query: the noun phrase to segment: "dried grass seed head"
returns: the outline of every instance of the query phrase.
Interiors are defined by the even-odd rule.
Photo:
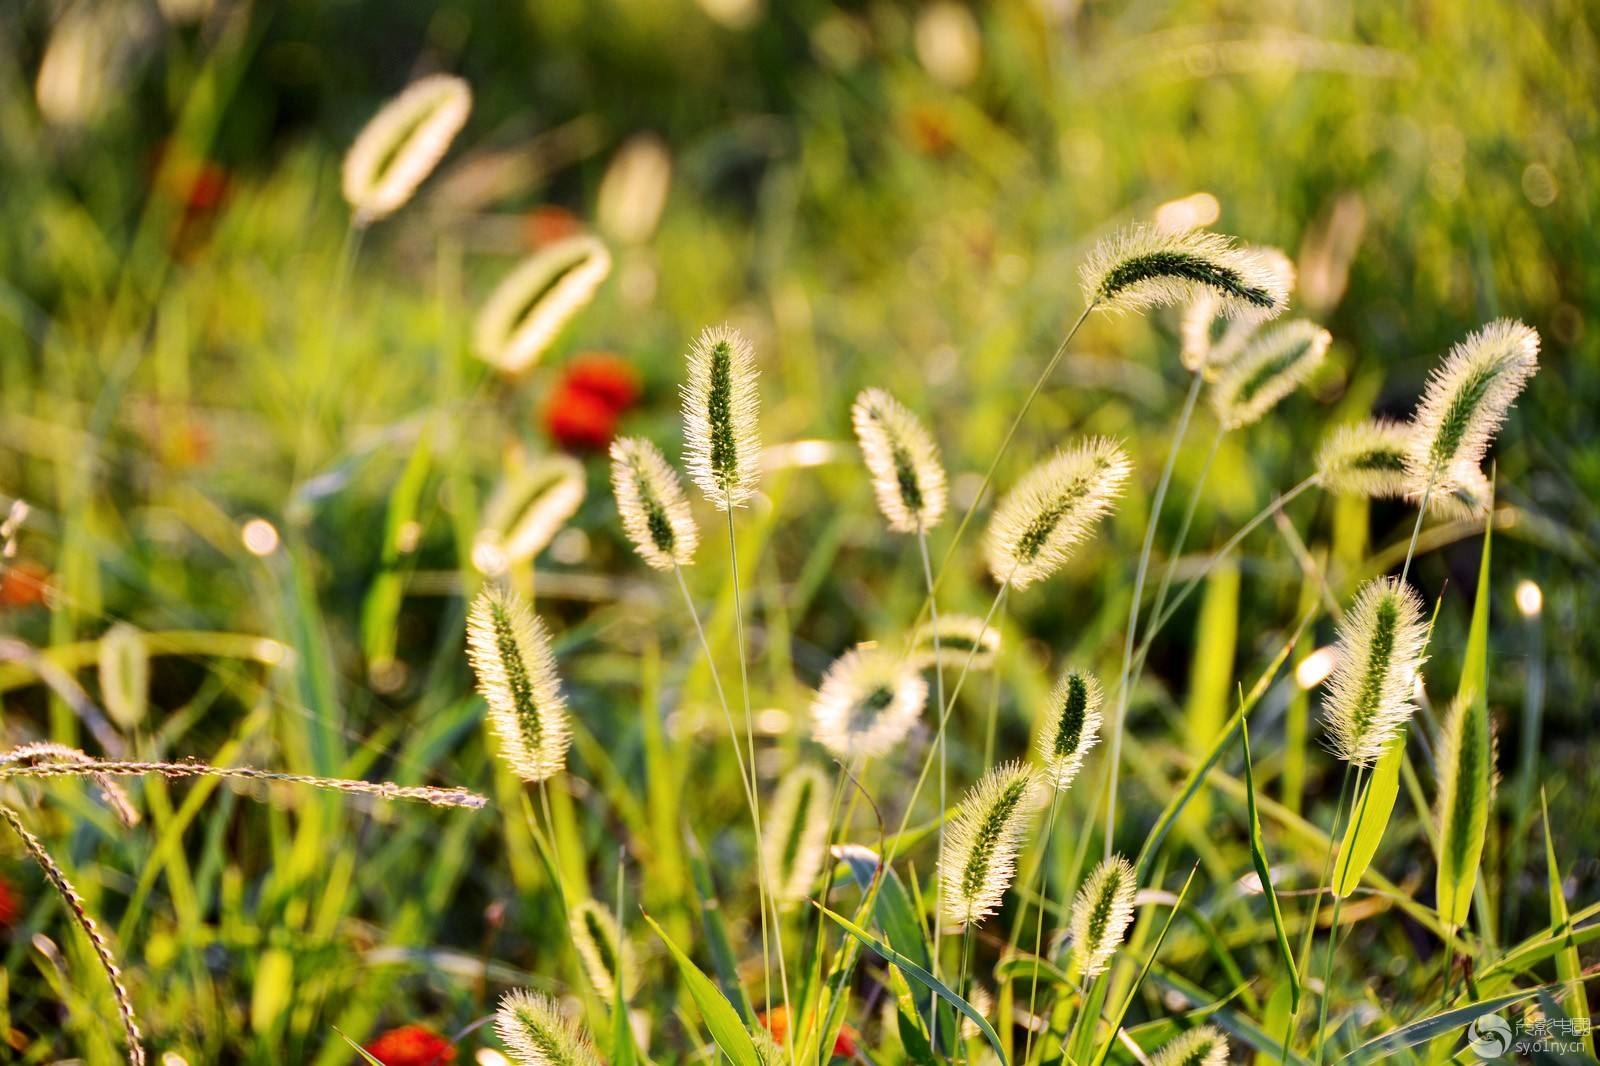
[[[433,75],[419,79],[387,103],[369,121],[347,151],[342,168],[342,191],[354,211],[357,226],[384,218],[405,204],[436,166],[467,119],[473,102],[470,88],[463,79],[447,75]]]
[[[1338,626],[1337,663],[1330,676],[1323,709],[1332,749],[1343,760],[1361,766],[1373,764],[1409,719],[1415,708],[1412,700],[1417,676],[1423,664],[1428,630],[1418,594],[1395,578],[1373,579],[1361,588]]]
[[[1274,269],[1271,260],[1259,251],[1239,246],[1229,237],[1200,230],[1173,232],[1146,225],[1136,225],[1124,229],[1100,242],[1079,270],[1085,301],[1111,311],[1142,311],[1153,307],[1187,303],[1203,291],[1213,292],[1220,300],[1216,313],[1225,318],[1270,319],[1284,312],[1288,299],[1288,281]]]
[[[879,508],[895,532],[911,533],[936,527],[944,515],[948,497],[946,476],[935,440],[913,413],[883,389],[871,388],[861,391],[852,408],[852,422],[873,486]]]
[[[573,944],[596,993],[608,1003],[616,1001],[619,980],[625,1000],[632,997],[638,985],[638,973],[632,947],[623,935],[616,919],[606,907],[594,900],[588,898],[572,907],[569,914],[569,930]]]
[[[489,716],[509,766],[525,781],[540,782],[562,771],[571,734],[547,629],[515,592],[488,585],[477,595],[467,616],[468,656],[477,677],[478,687],[489,708]]]
[[[945,918],[959,926],[980,923],[998,909],[1014,877],[1022,840],[1039,805],[1040,789],[1035,770],[1020,761],[1003,764],[986,773],[964,797],[947,829],[938,864]]]
[[[1180,356],[1184,367],[1192,372],[1203,372],[1212,379],[1230,364],[1259,329],[1260,320],[1253,318],[1227,318],[1222,315],[1223,299],[1212,289],[1202,288],[1186,306],[1180,320]],[[1253,249],[1282,280],[1286,294],[1292,293],[1296,278],[1296,267],[1285,253],[1271,246]]]
[[[848,764],[860,758],[875,758],[886,754],[903,741],[923,711],[927,696],[927,686],[913,662],[889,655],[874,644],[863,644],[851,649],[834,662],[825,673],[810,709],[813,738],[839,760]]]
[[[913,637],[911,655],[922,669],[937,668],[986,670],[992,667],[1000,649],[1002,637],[999,630],[978,617],[962,615],[941,615],[936,623],[930,621],[919,627]]]
[[[784,776],[778,787],[764,837],[766,871],[773,894],[781,906],[790,907],[809,897],[822,869],[828,841],[830,792],[827,776],[818,768],[808,765],[795,768]]]
[[[1096,522],[1111,511],[1131,472],[1131,463],[1121,446],[1106,438],[1093,438],[1061,450],[1025,475],[997,507],[987,531],[987,550],[990,572],[996,581],[1020,589],[1046,577],[1064,564],[1091,532]]]
[[[625,438],[614,441],[609,451],[612,461],[612,486],[624,530],[638,553],[649,566],[664,571],[691,564],[698,544],[698,530],[677,472],[654,444],[640,438]]]
[[[688,380],[681,390],[685,433],[686,464],[690,476],[714,505],[725,511],[744,504],[753,493],[760,476],[759,405],[756,364],[752,345],[736,330],[724,324],[703,330],[691,347],[688,357]]]
[[[1229,429],[1241,428],[1258,421],[1279,402],[1303,384],[1321,365],[1331,341],[1328,331],[1303,318],[1261,331],[1220,376],[1212,390],[1212,402],[1220,421]]]
[[[512,566],[532,560],[545,549],[581,506],[587,491],[583,464],[568,455],[544,457],[506,474],[484,508],[483,527],[474,542],[473,561],[481,573],[498,576]]]

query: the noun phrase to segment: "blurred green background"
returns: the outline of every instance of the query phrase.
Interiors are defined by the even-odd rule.
[[[681,353],[702,325],[731,320],[757,343],[766,442],[849,441],[848,404],[863,385],[886,385],[935,427],[964,506],[1030,382],[1081,307],[1075,269],[1089,243],[1132,219],[1188,220],[1287,250],[1301,271],[1296,307],[1333,331],[1331,366],[1265,423],[1225,439],[1198,512],[1191,550],[1207,549],[1303,475],[1326,428],[1372,411],[1404,418],[1437,356],[1484,320],[1511,314],[1540,330],[1543,368],[1500,438],[1491,704],[1500,733],[1502,839],[1537,838],[1519,787],[1544,785],[1580,902],[1600,897],[1597,771],[1600,405],[1600,232],[1595,225],[1600,9],[1589,3],[1106,2],[820,3],[807,0],[544,0],[526,3],[25,3],[0,10],[0,494],[30,503],[0,605],[4,745],[46,735],[103,748],[41,674],[34,648],[97,695],[97,640],[114,619],[152,634],[149,709],[121,730],[128,751],[501,790],[500,814],[363,807],[272,792],[265,807],[206,785],[142,788],[150,825],[122,834],[83,788],[26,788],[31,817],[117,935],[154,1043],[199,1061],[340,1061],[333,1023],[356,1038],[411,1019],[459,1030],[505,982],[555,987],[568,966],[509,783],[494,783],[460,642],[478,511],[508,468],[565,449],[583,460],[590,492],[531,580],[556,629],[581,733],[560,799],[578,879],[609,900],[621,840],[632,864],[629,894],[688,929],[675,831],[681,815],[730,863],[742,855],[738,790],[674,592],[637,566],[620,537],[596,442],[613,429],[651,436],[675,457]],[[1113,528],[1060,578],[1010,604],[1000,751],[1019,751],[1053,664],[1074,658],[1113,673],[1145,508],[1184,386],[1173,315],[1091,320],[1030,416],[999,473],[1002,486],[1069,433],[1125,437],[1140,476]],[[883,532],[851,446],[772,473],[745,527],[768,772],[786,766],[811,686],[843,647],[908,627],[921,595],[914,547]],[[419,73],[459,73],[476,94],[470,122],[414,202],[364,235],[347,285],[336,281],[349,223],[337,176],[343,150],[374,110]],[[26,901],[8,936],[1,1025],[21,1058],[111,1053],[104,1027],[56,1005],[99,1001],[101,982],[21,852],[6,844],[0,870]],[[579,227],[608,241],[616,266],[596,301],[520,381],[499,378],[469,351],[472,314],[514,259]],[[1156,787],[1204,713],[1189,674],[1204,629],[1191,605],[1158,641],[1130,723],[1154,760],[1124,786],[1131,847],[1165,799]],[[1303,582],[1291,544],[1268,528],[1251,540],[1232,599],[1239,677],[1249,680],[1294,620]],[[1350,509],[1311,494],[1291,510],[1299,537],[1336,567],[1408,536],[1412,512],[1396,504]],[[1476,537],[1425,554],[1413,574],[1430,601],[1445,590],[1433,663],[1453,680],[1475,580]],[[618,355],[642,391],[618,422],[576,429],[555,416],[570,367],[594,350]],[[1492,861],[1513,931],[1538,927],[1543,855],[1513,843]],[[946,609],[981,613],[990,595],[974,530],[958,552]],[[691,577],[721,641],[731,628],[722,548],[712,538]],[[1398,982],[1407,932],[1398,924],[1355,944]],[[1305,802],[1325,823],[1338,785],[1329,760],[1312,750]],[[1213,429],[1204,416],[1179,464],[1174,498],[1187,498]],[[1379,858],[1396,882],[1431,884],[1431,868],[1396,846]],[[982,714],[971,715],[954,763],[967,776],[982,764]],[[691,794],[642,772],[654,743],[666,744]],[[1543,615],[1526,618],[1512,603],[1521,580],[1543,589]],[[1256,740],[1273,790],[1283,734]],[[20,933],[36,929],[61,944],[60,967]],[[240,532],[259,517],[274,537],[249,549]]]

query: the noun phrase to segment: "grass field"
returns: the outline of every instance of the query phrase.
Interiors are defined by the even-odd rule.
[[[0,10],[0,733],[0,1049],[16,1063],[130,1061],[116,994],[81,917],[94,921],[153,1063],[384,1063],[795,1061],[1077,1063],[1233,1061],[1585,1061],[1600,925],[1599,709],[1600,443],[1597,10],[1581,2],[1445,4],[659,0],[446,4],[22,1]],[[647,567],[619,516],[607,448],[618,436],[652,441],[684,478],[685,508],[700,541],[689,566]],[[1477,329],[1505,318],[1537,333],[1538,369],[1495,428],[1495,382],[1432,421],[1419,402],[1463,381],[1429,374]],[[1318,451],[1334,431],[1372,415],[1407,423],[1384,492],[1338,491]],[[1032,470],[1093,438],[1120,447],[1126,480],[1098,471],[1011,527],[990,522]],[[1378,674],[1361,591],[1401,575],[1417,599],[1427,663]],[[851,409],[865,388],[887,389],[937,447],[930,459],[884,418],[889,476],[875,488]],[[1195,346],[1231,343],[1194,305],[1207,299],[1268,319],[1231,366],[1192,373]],[[1341,669],[1401,738],[1352,761],[1329,717],[1385,741],[1339,692]],[[1297,282],[1269,312],[1240,297],[1265,248],[1283,249]],[[696,338],[726,324],[752,345],[756,412],[728,400],[749,375]],[[1460,416],[1463,444],[1492,494],[1425,460]],[[547,628],[565,713],[542,677],[517,601]],[[949,501],[892,530],[893,501],[930,488],[935,464]],[[406,86],[436,73],[431,92],[417,113],[366,126]],[[1293,359],[1264,345],[1291,320],[1311,322]],[[1034,576],[1017,557],[1050,542],[1065,557]],[[979,887],[993,900],[962,919],[945,905]],[[1082,286],[1079,269],[1110,242],[1112,268]],[[496,1007],[515,989],[538,993],[520,1021]],[[1183,243],[1197,229],[1237,237],[1227,249]],[[1280,383],[1286,393],[1257,419],[1239,412]],[[1159,256],[1114,244],[1143,224]],[[468,661],[472,605],[491,638]],[[1120,307],[1144,283],[1161,306]]]

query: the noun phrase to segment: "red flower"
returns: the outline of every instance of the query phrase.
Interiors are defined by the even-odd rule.
[[[615,433],[618,414],[610,404],[590,393],[571,388],[562,384],[551,397],[545,409],[545,425],[550,436],[561,447],[573,450],[603,450],[608,447]]]
[[[540,205],[527,212],[524,222],[525,239],[529,245],[536,249],[582,232],[584,227],[579,218],[569,210],[555,205]]]
[[[363,1049],[386,1066],[441,1066],[454,1061],[457,1052],[450,1042],[429,1028],[419,1025],[406,1025],[383,1033]]]
[[[628,361],[613,353],[601,351],[585,351],[574,356],[567,367],[564,383],[568,387],[587,392],[607,401],[615,409],[620,411],[630,407],[638,401],[642,390],[639,374]]]
[[[0,878],[0,929],[8,929],[14,923],[22,908],[22,903],[20,897],[5,878]]]
[[[769,1012],[758,1013],[758,1022],[768,1030],[774,1041],[781,1045],[786,1041],[788,1026],[788,1015],[786,1007],[776,1006]],[[857,1054],[856,1032],[848,1025],[843,1025],[835,1040],[832,1054],[837,1057],[852,1058]]]
[[[28,607],[45,602],[51,579],[50,572],[33,562],[6,563],[0,560],[0,606],[18,608]]]

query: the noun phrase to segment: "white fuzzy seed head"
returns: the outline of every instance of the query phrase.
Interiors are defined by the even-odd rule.
[[[474,601],[467,618],[468,655],[506,761],[522,780],[537,783],[562,771],[571,734],[547,629],[514,592],[486,585]]]
[[[1122,856],[1113,856],[1100,864],[1085,882],[1074,902],[1070,922],[1073,941],[1073,960],[1083,978],[1096,977],[1106,971],[1115,952],[1122,944],[1134,916],[1137,883],[1134,867]]]
[[[1517,396],[1537,370],[1540,339],[1536,331],[1520,322],[1503,318],[1490,323],[1454,346],[1441,364],[1431,373],[1413,422],[1417,430],[1407,457],[1407,474],[1413,490],[1423,492],[1431,481],[1433,490],[1447,494],[1456,487],[1456,477],[1478,469],[1487,450]]]
[[[828,842],[830,789],[826,775],[815,766],[800,766],[785,775],[779,785],[764,834],[764,859],[773,895],[782,907],[791,907],[808,898],[821,872]]]
[[[1320,367],[1332,338],[1326,330],[1307,320],[1296,320],[1263,331],[1257,335],[1219,377],[1211,393],[1213,405],[1221,422],[1229,429],[1241,428],[1258,421],[1279,402],[1306,381]]]
[[[1361,422],[1338,427],[1326,437],[1319,450],[1316,463],[1320,483],[1324,489],[1335,494],[1367,496],[1373,498],[1399,498],[1406,490],[1405,459],[1413,433],[1412,426],[1383,419],[1368,419]]]
[[[987,531],[987,550],[990,572],[996,581],[1020,589],[1052,574],[1090,534],[1096,522],[1110,511],[1121,494],[1133,467],[1121,446],[1105,438],[1093,438],[1063,449],[1025,475],[997,507]]]
[[[999,909],[1004,894],[1013,879],[1022,839],[1038,807],[1040,790],[1035,771],[1021,761],[1003,764],[988,772],[963,798],[947,830],[937,865],[945,917],[958,926],[978,924]]]
[[[1212,289],[1202,288],[1186,306],[1180,320],[1180,357],[1185,368],[1193,372],[1203,372],[1212,380],[1237,357],[1259,328],[1261,320],[1250,318],[1227,318],[1223,316],[1223,298]],[[1282,280],[1286,295],[1292,293],[1296,278],[1296,267],[1285,253],[1271,246],[1253,249]]]
[[[941,615],[937,623],[927,622],[917,630],[913,638],[911,656],[922,669],[937,668],[986,670],[992,667],[1001,645],[1001,634],[997,628],[987,626],[979,617],[959,615]]]
[[[1237,246],[1230,237],[1199,230],[1172,232],[1145,225],[1131,226],[1098,243],[1079,271],[1086,302],[1111,311],[1142,311],[1154,307],[1186,303],[1205,290],[1220,298],[1216,313],[1226,318],[1269,319],[1280,315],[1287,307],[1289,283],[1260,251]]]
[[[1103,689],[1094,675],[1075,669],[1064,672],[1052,691],[1046,719],[1037,744],[1047,784],[1058,791],[1067,789],[1080,770],[1087,754],[1097,741],[1102,719]]]
[[[930,530],[941,521],[947,506],[947,483],[936,442],[913,413],[884,390],[870,387],[859,394],[852,408],[852,421],[865,463],[872,476],[875,499],[893,531],[905,533]]]
[[[431,173],[465,122],[473,104],[470,88],[462,79],[444,74],[420,78],[381,108],[358,135],[345,156],[342,171],[342,192],[354,211],[357,226],[388,216],[408,201],[422,181]]]
[[[494,1030],[518,1066],[602,1066],[600,1058],[588,1040],[569,1019],[563,1015],[557,1003],[547,996],[523,990],[515,990],[505,994],[499,1002],[494,1019]]]
[[[759,479],[761,460],[758,424],[759,400],[753,346],[736,330],[726,325],[706,328],[692,344],[688,357],[689,380],[681,389],[685,432],[686,464],[691,477],[713,504],[723,511],[743,505],[751,496]]]
[[[596,993],[609,1004],[616,1000],[619,979],[625,999],[630,998],[637,987],[638,975],[632,947],[623,936],[616,919],[608,909],[591,898],[572,906],[569,915],[569,931],[575,948]]]
[[[1163,1046],[1151,1059],[1151,1066],[1225,1066],[1229,1061],[1229,1048],[1225,1035],[1213,1025],[1202,1025],[1175,1038]]]
[[[923,711],[928,687],[912,661],[900,661],[870,643],[852,648],[833,663],[826,672],[810,708],[813,738],[839,760],[848,764],[860,758],[875,758],[886,754],[904,739]]]
[[[1416,709],[1412,701],[1417,675],[1424,663],[1427,629],[1421,601],[1414,591],[1394,578],[1378,578],[1362,586],[1338,627],[1337,664],[1330,676],[1323,711],[1334,754],[1352,764],[1366,766],[1376,761]]]
[[[650,567],[664,571],[691,564],[698,542],[698,530],[677,473],[654,444],[639,438],[625,438],[614,441],[609,451],[612,461],[612,485],[623,527],[638,553]]]
[[[1471,463],[1460,463],[1452,467],[1427,496],[1429,513],[1445,520],[1454,521],[1476,521],[1485,518],[1493,504],[1493,487],[1481,468]],[[1408,486],[1405,495],[1408,502],[1421,504],[1422,490],[1413,484]]]
[[[576,513],[587,492],[582,464],[568,455],[543,458],[508,474],[495,489],[483,511],[483,527],[474,541],[473,559],[481,572],[491,575],[502,573],[512,565],[533,560]]]
[[[611,270],[611,257],[604,244],[592,237],[579,235],[557,241],[527,257],[501,281],[479,312],[474,329],[474,348],[479,357],[507,375],[520,374],[536,363],[574,316],[588,304]]]

